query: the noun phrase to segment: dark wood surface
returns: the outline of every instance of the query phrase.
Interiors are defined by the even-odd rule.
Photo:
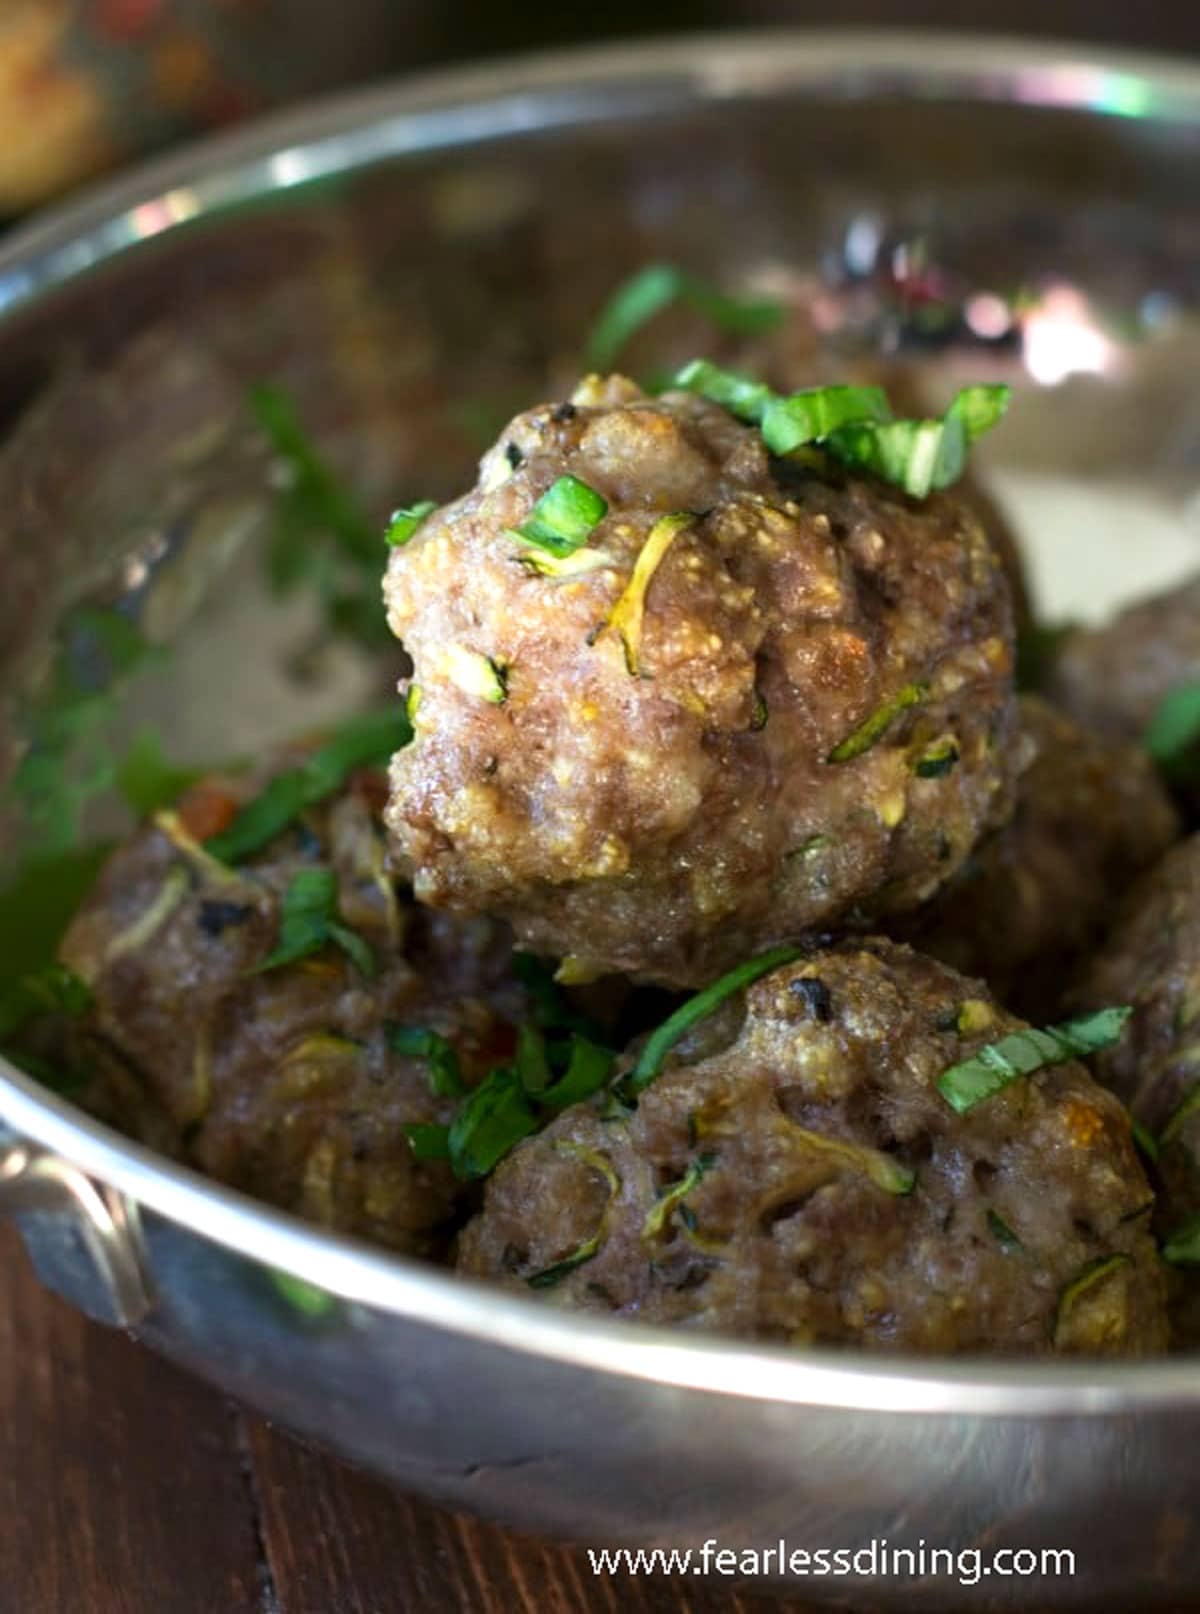
[[[799,1604],[740,1599],[718,1584],[595,1578],[583,1550],[542,1543],[430,1507],[289,1439],[117,1332],[90,1323],[37,1284],[13,1230],[0,1227],[0,1614],[459,1614],[766,1614],[803,1614]]]

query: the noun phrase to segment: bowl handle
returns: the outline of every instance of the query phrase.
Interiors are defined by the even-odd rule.
[[[11,1216],[18,1226],[40,1281],[98,1322],[131,1329],[143,1319],[153,1304],[138,1206],[111,1187],[98,1185],[65,1159],[0,1130],[0,1215]]]

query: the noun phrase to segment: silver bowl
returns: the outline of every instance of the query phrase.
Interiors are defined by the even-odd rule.
[[[177,650],[133,700],[129,721],[156,715],[199,757],[254,747],[367,692],[371,668],[331,651],[318,684],[300,689],[280,671],[307,631],[302,607],[267,612],[253,557],[264,517],[263,451],[243,421],[245,383],[269,374],[291,389],[332,457],[375,504],[454,489],[489,422],[563,382],[587,318],[620,275],[649,258],[676,258],[728,280],[844,268],[849,231],[931,239],[964,286],[1057,286],[1060,332],[1041,348],[901,348],[906,373],[936,378],[963,366],[1024,373],[1022,427],[988,464],[998,492],[1038,526],[1034,573],[1052,607],[1096,608],[1140,582],[1172,575],[1200,548],[1186,505],[1200,465],[1193,316],[1200,311],[1200,70],[1071,47],[915,36],[772,34],[611,48],[444,74],[321,104],[142,169],[11,236],[0,255],[0,767],[13,759],[13,714],[44,674],[62,614],[82,599],[134,599],[146,632]],[[18,1219],[42,1278],[93,1316],[126,1329],[282,1423],[432,1499],[593,1544],[873,1550],[851,1575],[769,1571],[812,1601],[1018,1609],[1030,1603],[1149,1608],[1191,1586],[1200,1572],[1192,1440],[1200,1437],[1200,1364],[910,1360],[775,1349],[573,1318],[303,1225],[136,1147],[0,1061],[0,1206]],[[965,1555],[934,1573],[890,1573],[880,1543]],[[289,1309],[271,1275],[282,1270],[325,1292],[324,1304]]]

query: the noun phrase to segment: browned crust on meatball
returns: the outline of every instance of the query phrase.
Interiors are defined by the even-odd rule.
[[[1008,588],[988,537],[964,506],[942,495],[919,504],[882,485],[768,460],[760,436],[711,403],[682,393],[651,399],[617,379],[587,383],[569,408],[545,406],[518,418],[483,463],[478,488],[435,514],[390,561],[385,587],[391,624],[414,660],[415,741],[394,759],[388,821],[421,901],[509,918],[524,945],[671,984],[694,984],[781,938],[916,906],[961,867],[981,833],[1008,816],[1013,772],[1012,632]],[[526,570],[511,532],[561,474],[575,475],[605,496],[610,512],[588,542],[612,561],[582,577],[548,578]],[[695,512],[652,575],[636,677],[607,619],[656,520],[675,509]],[[490,701],[459,686],[449,657],[461,650],[503,669],[504,699]],[[861,755],[830,760],[866,720],[916,685],[922,692]],[[960,766],[938,779],[917,776],[915,759],[948,736],[959,746]]]
[[[1129,606],[1101,628],[1074,630],[1057,651],[1047,684],[1047,694],[1078,721],[1103,734],[1131,742],[1139,740],[1164,697],[1177,686],[1200,678],[1200,578]]]
[[[360,775],[342,795],[311,811],[260,854],[233,871],[188,848],[175,815],[142,829],[113,854],[61,944],[60,959],[90,986],[95,1002],[72,1032],[73,1061],[92,1076],[82,1100],[105,1118],[242,1190],[313,1220],[413,1253],[436,1253],[463,1192],[446,1164],[414,1160],[404,1124],[448,1122],[455,1104],[432,1093],[426,1061],[397,1055],[385,1038],[386,1023],[418,1024],[451,1038],[469,1075],[478,1075],[513,1046],[510,1022],[521,1017],[525,1001],[509,970],[509,942],[502,926],[417,911],[385,878],[380,777]],[[340,917],[371,946],[377,969],[369,978],[336,946],[287,966],[254,974],[277,943],[282,897],[297,871],[322,866],[337,870]],[[261,781],[230,785],[244,800]]]
[[[742,1033],[729,1048],[696,1064],[669,1069],[643,1094],[634,1114],[612,1118],[598,1102],[569,1112],[515,1150],[488,1183],[484,1208],[459,1239],[459,1268],[572,1308],[763,1339],[908,1351],[1139,1354],[1165,1347],[1164,1278],[1146,1223],[1150,1197],[1122,1107],[1075,1063],[1044,1069],[958,1116],[935,1088],[945,1068],[1022,1024],[990,1001],[983,987],[895,943],[875,941],[840,946],[773,973],[750,990]],[[1072,1285],[1100,1259],[1111,1262],[1102,1280],[1072,1296]],[[570,1267],[594,1239],[595,1254]]]
[[[1036,696],[1020,699],[1020,732],[1031,756],[1018,784],[1018,806],[1012,821],[981,844],[959,877],[926,907],[904,920],[895,933],[965,974],[982,976],[1004,1004],[1036,1023],[1055,1017],[1079,964],[1097,944],[1111,921],[1115,903],[1137,875],[1156,861],[1181,832],[1178,816],[1150,761],[1140,749],[1091,733]]]

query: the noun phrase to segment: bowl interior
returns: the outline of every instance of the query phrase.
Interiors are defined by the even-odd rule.
[[[1097,65],[975,47],[940,67],[934,47],[812,46],[796,38],[730,50],[684,44],[592,65],[505,69],[426,91],[392,91],[197,152],[47,225],[0,261],[0,780],[67,688],[81,714],[54,754],[60,773],[0,806],[0,906],[32,869],[41,880],[131,821],[114,768],[152,725],[178,765],[241,757],[394,689],[399,654],[337,603],[347,578],[369,600],[363,569],[342,574],[290,511],[249,397],[263,381],[282,388],[307,432],[375,525],[396,505],[452,495],[471,481],[475,460],[516,410],[566,393],[586,363],[588,331],[612,287],[647,262],[672,262],[723,286],[782,296],[794,383],[868,365],[932,407],[966,379],[1009,379],[1018,391],[1009,421],[981,454],[984,477],[1026,543],[1037,604],[1048,618],[1101,616],[1118,600],[1187,573],[1200,551],[1200,87],[1136,65]],[[621,367],[650,380],[700,351],[730,351],[695,312],[672,308],[621,353]],[[0,926],[0,976],[19,969],[46,937]],[[60,915],[48,894],[41,928],[49,935]]]

